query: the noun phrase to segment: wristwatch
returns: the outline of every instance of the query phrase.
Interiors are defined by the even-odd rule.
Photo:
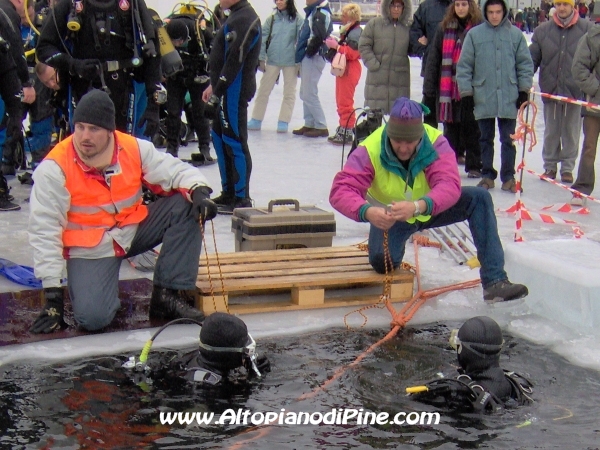
[[[421,215],[422,214],[420,210],[420,206],[418,201],[414,201],[415,208],[415,212],[413,213],[413,217],[417,217]]]

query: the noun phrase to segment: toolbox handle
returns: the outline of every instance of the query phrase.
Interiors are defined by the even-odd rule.
[[[270,214],[273,210],[273,206],[278,205],[289,205],[293,204],[295,208],[295,211],[299,211],[300,208],[299,201],[294,199],[278,199],[274,200],[271,200],[268,205],[268,211]]]

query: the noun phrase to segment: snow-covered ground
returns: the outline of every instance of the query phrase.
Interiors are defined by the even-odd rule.
[[[507,253],[507,270],[512,281],[528,283],[531,294],[523,304],[491,308],[483,303],[481,288],[447,294],[428,301],[415,316],[411,324],[461,320],[481,314],[493,316],[509,332],[547,346],[578,365],[600,369],[600,343],[596,332],[600,319],[599,307],[593,304],[600,302],[600,229],[597,218],[600,213],[600,204],[590,203],[588,216],[551,212],[555,217],[577,221],[586,236],[575,241],[571,226],[525,221],[522,232],[525,242],[514,244],[515,216],[498,212],[499,232]],[[265,206],[274,198],[296,198],[303,204],[312,204],[326,210],[333,210],[328,202],[330,184],[342,161],[341,148],[328,144],[324,138],[312,139],[276,133],[277,116],[282,96],[282,85],[273,90],[262,131],[250,132],[249,143],[253,159],[253,168],[250,193],[257,206]],[[138,350],[151,335],[151,330],[129,333],[118,333],[20,346],[18,356],[14,348],[0,348],[0,363],[55,354],[63,358],[76,358],[91,354],[115,353]],[[243,317],[255,337],[295,334],[331,327],[342,327],[345,308],[310,312],[292,312],[264,315],[250,315]],[[32,252],[27,241],[27,228],[29,187],[21,186],[14,177],[9,182],[22,211],[1,213],[2,238],[0,242],[0,256],[25,265],[32,265]],[[477,278],[478,272],[456,264],[448,255],[431,248],[420,250],[420,265],[425,289]],[[564,205],[571,197],[571,193],[525,173],[523,201],[529,210],[538,211],[549,205]],[[356,244],[366,239],[369,226],[351,221],[336,213],[337,231],[333,246]],[[326,69],[318,86],[330,132],[337,126],[334,79]],[[218,252],[234,252],[234,236],[231,232],[231,217],[219,215],[213,222]],[[169,328],[154,346],[183,346],[194,344],[197,331],[180,326]],[[542,172],[541,144],[544,129],[540,97],[535,102],[540,108],[535,125],[538,141],[532,152],[525,155],[527,167],[538,173]],[[421,99],[420,60],[414,58],[411,62],[411,97]],[[497,209],[504,210],[515,204],[515,196],[497,189],[490,190]],[[386,328],[391,320],[386,312],[370,310],[368,326]],[[219,192],[220,180],[217,165],[201,168],[215,191]],[[302,102],[298,98],[289,130],[302,126]],[[137,278],[144,275],[124,263],[121,278]],[[365,72],[356,93],[355,105],[362,106]],[[0,278],[0,289],[5,292],[19,289],[16,285]],[[257,8],[263,19],[271,8],[272,2],[262,2]],[[214,251],[212,227],[208,225],[208,251]],[[171,10],[156,0],[150,0],[162,14]],[[405,259],[412,263],[415,257],[409,245]],[[464,186],[478,183],[462,174]],[[193,148],[181,148],[181,157],[187,157]],[[499,167],[498,153],[495,166]],[[356,317],[355,324],[362,322]]]

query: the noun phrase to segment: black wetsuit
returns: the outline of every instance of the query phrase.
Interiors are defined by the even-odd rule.
[[[82,4],[82,10],[77,14],[81,27],[79,31],[73,32],[67,28],[68,17],[72,7],[72,0],[60,0],[47,19],[40,35],[36,53],[39,60],[66,73],[72,70],[72,59],[85,60],[96,59],[103,63],[118,61],[120,68],[115,71],[103,64],[103,78],[98,75],[84,78],[72,73],[69,81],[73,97],[76,102],[88,91],[93,88],[101,89],[105,84],[115,105],[117,130],[132,133],[135,127],[135,118],[131,116],[131,101],[133,97],[133,81],[144,83],[149,101],[153,101],[154,92],[160,87],[160,57],[149,55],[141,49],[139,39],[134,39],[134,34],[139,34],[135,29],[132,17],[133,5],[137,3],[144,34],[158,52],[154,27],[144,0],[83,0],[75,5]],[[136,53],[143,60],[140,66],[130,66]]]
[[[20,115],[21,103],[19,95],[21,90],[21,85],[18,78],[15,63],[9,52],[0,50],[0,98],[4,104],[2,109],[11,116],[16,115],[15,120],[20,120]],[[4,30],[0,34],[4,40]],[[5,120],[3,120],[3,127],[6,126]]]
[[[443,378],[431,381],[425,384],[429,390],[415,394],[416,400],[442,408],[447,408],[451,410],[464,410],[480,412],[494,412],[506,407],[513,407],[523,405],[531,402],[532,385],[529,380],[513,372],[504,371],[497,366],[488,370],[467,375],[463,373],[456,378]]]
[[[213,122],[212,138],[218,160],[223,193],[237,199],[250,199],[249,184],[252,167],[252,162],[247,141],[247,107],[256,90],[256,73],[261,43],[261,24],[255,11],[247,0],[242,0],[231,8],[229,17],[216,34],[210,56],[210,78],[213,94],[221,100],[217,118]]]
[[[5,57],[2,58],[7,60],[11,66],[10,59],[16,69],[16,74],[20,83],[20,87],[30,87],[34,84],[30,78],[27,63],[25,58],[20,28],[21,20],[19,15],[14,5],[8,0],[0,0],[0,28],[2,37],[9,47]],[[14,156],[16,144],[20,141],[20,136],[6,136],[2,142],[3,146],[2,155],[2,163],[11,165],[14,164]],[[0,133],[3,133],[6,128],[7,122],[7,116],[2,112],[0,127]]]
[[[167,94],[167,116],[166,120],[167,140],[167,151],[177,157],[180,140],[181,114],[184,107],[186,94],[189,90],[192,108],[191,124],[197,136],[199,149],[210,145],[210,122],[204,115],[204,103],[202,99],[203,91],[209,86],[208,73],[208,57],[213,38],[213,29],[210,24],[201,32],[200,41],[196,35],[196,28],[195,19],[190,16],[178,15],[170,18],[184,21],[189,33],[190,39],[185,46],[176,48],[182,59],[184,70],[168,78],[166,82]],[[207,79],[202,81],[202,76]]]

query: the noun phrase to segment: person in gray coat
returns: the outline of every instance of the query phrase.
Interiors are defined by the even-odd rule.
[[[516,192],[515,169],[516,149],[510,136],[515,133],[516,121],[518,108],[528,100],[528,95],[533,83],[533,64],[526,40],[522,32],[512,25],[508,19],[508,5],[502,0],[483,0],[484,22],[467,32],[457,67],[457,82],[463,106],[474,105],[474,114],[479,126],[481,134],[480,143],[482,155],[482,179],[478,186],[488,189],[494,188],[494,181],[498,174],[493,165],[494,153],[495,121],[497,117],[500,134],[501,150],[501,163],[500,176],[503,191]]]
[[[410,96],[409,34],[410,30],[409,25],[412,14],[411,2],[407,0],[381,0],[381,16],[371,19],[365,27],[360,37],[358,48],[363,62],[367,69],[367,75],[365,87],[365,106],[374,109],[382,109],[385,114],[389,114],[392,106],[397,98]]]
[[[576,84],[586,95],[586,100],[595,104],[600,104],[600,25],[594,25],[579,42],[573,60],[572,73]],[[588,196],[592,193],[595,183],[595,171],[594,167],[598,138],[600,131],[600,110],[585,107],[582,111],[583,115],[583,129],[584,139],[577,177],[571,188]],[[585,204],[585,199],[575,193],[570,204],[581,205]]]
[[[535,29],[529,49],[534,63],[534,70],[540,69],[539,84],[542,92],[578,99],[582,97],[581,89],[577,86],[570,70],[577,45],[579,41],[593,25],[590,21],[581,19],[572,0],[562,0],[555,3],[556,13],[551,20],[540,25]],[[560,166],[561,181],[565,183],[573,183],[573,173],[578,152],[581,127],[581,106],[552,100],[543,97],[545,130],[542,154],[544,165],[544,176],[550,179],[556,179],[559,162]]]

